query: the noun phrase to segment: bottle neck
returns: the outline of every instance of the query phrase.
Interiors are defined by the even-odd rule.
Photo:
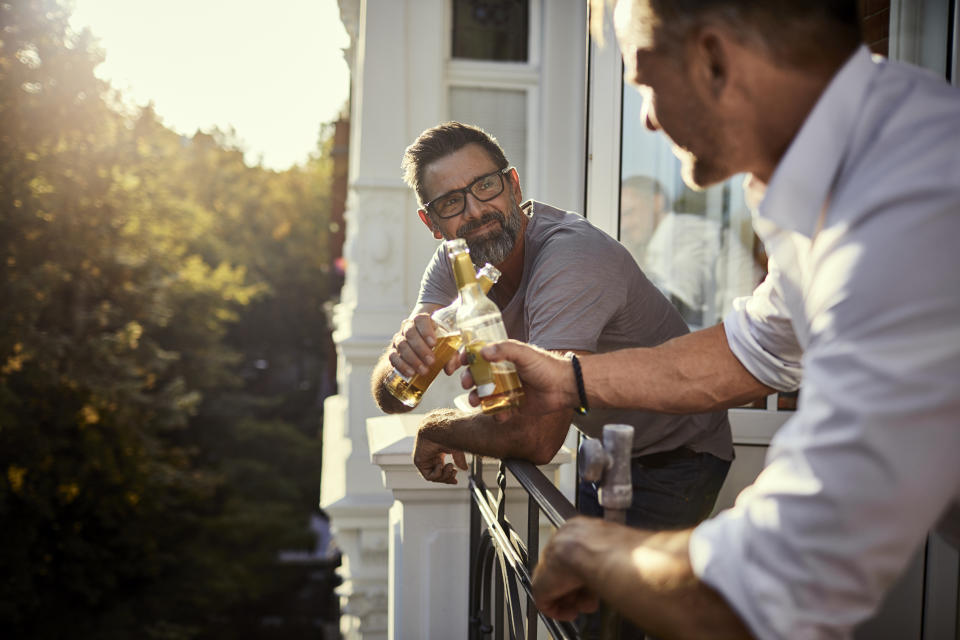
[[[489,293],[495,283],[496,282],[487,277],[481,275],[478,279],[478,284],[484,294]]]
[[[433,312],[432,317],[436,325],[447,331],[453,331],[455,328],[455,322],[456,314],[461,302],[461,297],[458,296],[452,303],[447,306]],[[495,284],[500,275],[499,271],[491,265],[487,264],[484,268],[477,272],[476,277],[476,281],[481,290],[484,295],[488,293]]]
[[[486,287],[477,280],[473,264],[467,252],[456,253],[452,256],[453,262],[452,266],[459,293],[459,307],[473,307],[478,305],[491,304],[486,295],[493,283]],[[486,279],[481,277],[481,281]]]
[[[477,279],[475,274],[473,265],[468,253],[459,253],[453,256],[453,273],[459,290],[463,291],[467,287],[477,284]]]

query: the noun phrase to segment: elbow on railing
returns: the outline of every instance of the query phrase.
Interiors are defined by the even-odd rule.
[[[502,459],[509,458],[527,461],[535,465],[540,466],[547,464],[551,461],[560,448],[535,436],[526,425],[514,425],[514,419],[500,426],[511,431],[511,436],[508,442],[504,444],[504,453],[498,457]]]
[[[551,450],[549,447],[538,446],[525,455],[517,456],[532,463],[535,465],[540,466],[547,464],[551,461],[556,453],[556,449]]]

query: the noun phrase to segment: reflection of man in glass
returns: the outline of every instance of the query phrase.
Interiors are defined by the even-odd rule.
[[[621,183],[621,211],[620,218],[621,242],[630,250],[649,278],[677,307],[689,325],[694,329],[715,323],[730,309],[734,298],[749,294],[762,277],[761,271],[736,235],[724,230],[718,222],[700,213],[678,213],[672,210],[669,196],[659,181],[649,176],[635,175],[627,178]]]
[[[643,267],[646,247],[658,224],[669,209],[669,198],[659,180],[645,175],[632,175],[621,182],[620,207],[620,240],[631,252],[639,263]]]

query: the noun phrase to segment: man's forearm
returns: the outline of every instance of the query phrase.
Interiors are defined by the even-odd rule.
[[[633,407],[669,413],[696,413],[738,406],[775,391],[761,383],[748,372],[729,349],[722,324],[676,338],[653,348],[629,349],[580,358],[590,407]]]
[[[420,424],[420,435],[446,447],[481,455],[499,458],[517,457],[539,464],[548,463],[560,447],[569,429],[572,418],[572,411],[563,411],[534,418],[515,416],[506,422],[497,422],[490,416],[479,413],[467,413],[454,409],[439,409],[429,413]]]
[[[718,593],[697,578],[689,561],[688,548],[691,530],[659,532],[642,531],[592,518],[575,518],[560,529],[545,550],[534,579],[534,590],[540,605],[549,603],[549,597],[543,598],[552,586],[569,579],[570,574],[591,592],[648,632],[658,637],[681,638],[749,638],[750,634],[738,616]]]

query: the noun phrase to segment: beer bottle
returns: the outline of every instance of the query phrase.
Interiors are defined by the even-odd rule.
[[[406,377],[395,368],[389,373],[385,381],[386,388],[392,395],[405,405],[412,408],[418,405],[427,389],[450,358],[459,350],[461,343],[460,334],[456,324],[456,316],[460,301],[459,296],[452,304],[432,312],[431,318],[434,323],[436,343],[433,349],[434,361],[426,374],[415,373],[412,377]],[[500,277],[500,271],[488,262],[476,273],[476,278],[484,293],[488,292]]]
[[[482,411],[487,414],[518,407],[523,395],[521,384],[514,365],[509,362],[488,362],[480,354],[480,349],[487,343],[508,339],[499,308],[485,294],[476,280],[466,241],[459,238],[445,242],[460,293],[460,302],[456,317],[470,369],[478,394]]]

